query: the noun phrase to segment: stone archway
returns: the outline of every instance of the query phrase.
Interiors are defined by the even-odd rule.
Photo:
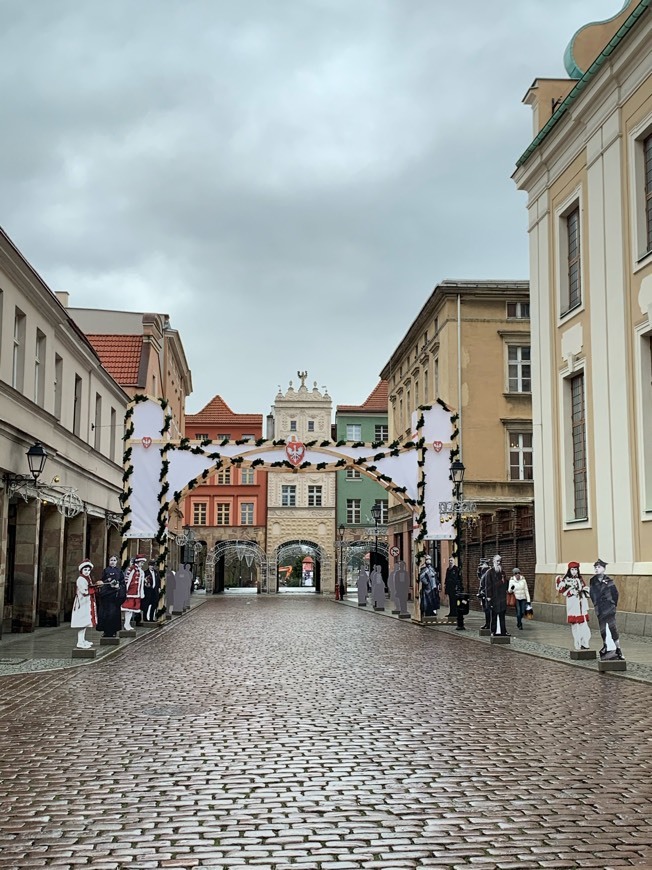
[[[269,590],[279,592],[296,588],[300,591],[311,591],[319,593],[321,589],[323,575],[332,570],[329,557],[327,551],[314,541],[302,539],[296,539],[283,542],[276,547],[270,555],[268,576],[273,583],[275,579],[275,587]],[[311,583],[303,582],[297,587],[290,585],[281,585],[279,571],[283,565],[292,564],[298,559],[310,556],[314,559],[314,575]]]

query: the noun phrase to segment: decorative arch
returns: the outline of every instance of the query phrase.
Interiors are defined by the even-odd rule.
[[[303,443],[293,440],[195,440],[170,438],[171,414],[168,401],[137,394],[129,405],[125,416],[123,490],[120,499],[122,507],[123,562],[129,538],[153,538],[159,545],[159,568],[163,576],[168,556],[167,528],[170,505],[177,502],[214,471],[227,465],[257,467],[272,472],[337,471],[353,467],[376,481],[414,514],[417,558],[424,554],[424,540],[455,539],[453,519],[439,518],[438,502],[453,500],[453,486],[450,476],[450,463],[459,455],[457,422],[459,416],[438,400],[433,406],[421,406],[414,417],[412,438],[406,442],[374,443],[319,440]]]

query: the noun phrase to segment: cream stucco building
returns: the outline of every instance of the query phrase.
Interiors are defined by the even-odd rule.
[[[292,543],[304,543],[314,546],[318,565],[316,591],[334,594],[335,578],[333,559],[336,515],[336,472],[269,472],[268,477],[267,529],[267,551],[272,569],[269,574],[273,580],[280,547]],[[325,388],[320,392],[315,381],[312,390],[305,385],[307,373],[299,373],[300,385],[295,389],[291,381],[285,394],[280,388],[268,419],[267,437],[288,441],[295,439],[302,443],[331,439],[332,400]]]
[[[650,0],[630,0],[614,19],[582,28],[572,39],[564,56],[568,78],[535,80],[524,99],[533,109],[535,138],[518,161],[514,180],[528,196],[533,374],[533,413],[537,572],[536,595],[553,618],[564,618],[553,585],[555,574],[565,569],[568,560],[580,560],[584,575],[592,576],[594,559],[604,559],[620,590],[621,630],[652,634],[652,15]]]

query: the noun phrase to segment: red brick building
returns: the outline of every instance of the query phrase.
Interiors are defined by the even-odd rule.
[[[231,549],[222,545],[228,542],[248,542],[265,551],[267,511],[267,472],[252,468],[246,462],[239,466],[228,466],[210,475],[205,482],[199,484],[183,501],[184,524],[192,528],[196,540],[206,545],[206,553],[219,553],[215,565],[215,591],[220,591],[226,585],[248,585],[253,582],[259,566],[255,563],[242,565],[243,559],[233,561]],[[259,414],[239,414],[232,411],[220,395],[216,395],[199,413],[185,415],[185,436],[193,440],[209,438],[216,443],[223,440],[260,439],[263,435],[263,417]],[[212,588],[212,571],[209,558],[206,573],[207,587]]]

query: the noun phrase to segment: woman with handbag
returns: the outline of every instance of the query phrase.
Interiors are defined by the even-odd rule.
[[[530,596],[526,580],[520,572],[520,568],[513,568],[512,575],[508,590],[508,594],[513,594],[515,600],[517,628],[523,630],[522,620],[525,615],[527,606],[530,604]]]

